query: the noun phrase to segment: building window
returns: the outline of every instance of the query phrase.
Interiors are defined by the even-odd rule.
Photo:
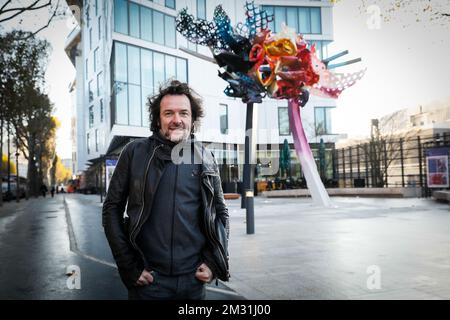
[[[92,128],[94,124],[94,113],[93,106],[90,106],[89,109],[89,128]]]
[[[262,8],[267,11],[268,14],[274,14],[274,21],[269,24],[269,28],[274,32],[280,32],[281,30],[282,23],[284,23],[291,28],[294,28],[298,33],[305,34],[322,34],[321,19],[321,7],[296,7],[274,6],[263,6]]]
[[[164,32],[162,28],[160,27],[164,25],[164,14],[160,12],[156,11],[153,11],[153,30],[159,30],[159,32],[154,32],[153,40],[154,42],[159,44],[164,45]]]
[[[88,86],[88,94],[89,102],[92,102],[94,98],[93,85],[93,81],[91,81],[93,80],[89,81]]]
[[[129,5],[129,20],[130,36],[137,38],[141,37],[140,36],[140,27],[139,10],[140,6],[138,4],[130,2]]]
[[[165,55],[165,79],[176,78],[176,57],[168,55]]]
[[[103,93],[103,74],[101,71],[97,76],[97,96],[101,96]]]
[[[153,52],[149,50],[142,49],[140,50],[141,56],[141,69],[140,67],[141,75],[141,101],[143,121],[142,126],[148,127],[149,123],[149,120],[147,106],[148,97],[152,95],[154,91],[153,76]]]
[[[92,50],[92,29],[93,28],[89,29],[89,50]]]
[[[115,101],[114,111],[116,124],[132,125],[137,126],[148,126],[148,119],[147,104],[148,96],[152,95],[156,89],[169,78],[175,78],[183,82],[187,82],[187,63],[186,59],[181,58],[146,49],[124,44],[119,42],[115,42],[113,63],[114,65],[113,86]]]
[[[88,79],[89,68],[88,67],[88,59],[86,59],[85,66],[86,80]]]
[[[85,8],[86,25],[88,29],[90,26],[90,7],[89,3],[86,3]]]
[[[98,49],[97,47],[94,51],[94,72],[97,72],[97,67],[98,53]]]
[[[175,48],[176,46],[176,34],[175,21],[175,17],[165,15],[164,18],[165,41],[165,45],[169,47]]]
[[[152,10],[148,8],[144,7],[141,7],[140,13],[141,19],[140,17],[141,25],[141,38],[144,40],[152,42],[153,40],[153,22]]]
[[[101,99],[100,102],[99,108],[100,118],[100,122],[103,122],[104,120],[104,110],[103,99]]]
[[[87,133],[87,154],[90,154],[90,135],[91,134]]]
[[[228,134],[228,106],[225,104],[220,104],[219,107],[220,126],[220,130],[222,134]]]
[[[103,17],[99,16],[98,19],[98,39],[100,42],[102,35],[102,22],[101,18]]]
[[[175,59],[177,60],[176,73],[176,77],[179,81],[184,82],[188,82],[188,77],[187,79],[188,74],[187,67],[187,62],[185,59],[176,57],[178,58]]]
[[[95,151],[98,152],[99,148],[98,149],[99,144],[99,140],[98,129],[96,129],[95,132]]]
[[[176,48],[176,32],[175,17],[147,7],[138,4],[134,2],[122,0],[115,0],[114,16],[115,18],[115,31],[121,33],[137,38],[174,48]],[[173,4],[174,9],[175,7],[175,1],[168,1]]]
[[[114,64],[114,82],[115,106],[115,123],[120,124],[128,124],[128,94],[127,83],[128,79],[127,72],[127,46],[120,43],[115,43]]]
[[[206,21],[206,0],[197,0],[197,18],[201,19],[205,19]]]
[[[165,0],[165,6],[169,8],[175,9],[176,7],[176,5],[175,0]]]
[[[315,107],[314,111],[315,123],[315,132],[316,136],[331,134],[332,134],[331,123],[331,109],[334,107]]]
[[[96,71],[102,70],[101,69],[101,55],[100,50],[98,47],[97,52],[95,62],[97,66],[96,69],[97,69]]]
[[[128,1],[124,0],[115,0],[114,3],[114,30],[119,33],[128,34]]]
[[[287,107],[279,107],[278,110],[278,121],[279,135],[289,135],[291,134],[289,122],[288,109]]]

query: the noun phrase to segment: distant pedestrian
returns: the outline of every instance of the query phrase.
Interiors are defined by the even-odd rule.
[[[55,189],[54,185],[53,187],[52,185],[51,192],[50,190],[52,198],[54,197]]]
[[[42,184],[40,188],[41,193],[44,198],[46,197],[46,193],[48,192],[48,189],[46,185],[44,184]]]

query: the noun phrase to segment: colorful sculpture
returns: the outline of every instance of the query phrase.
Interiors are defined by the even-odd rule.
[[[269,23],[273,20],[273,16],[255,6],[253,2],[246,2],[246,19],[245,24],[240,23],[233,29],[230,23],[230,19],[220,5],[215,8],[213,22],[197,19],[187,13],[186,8],[180,11],[176,20],[178,31],[191,42],[207,46],[211,49],[214,59],[223,71],[219,71],[219,76],[229,83],[224,92],[228,96],[241,98],[244,103],[261,103],[263,98],[267,96],[271,98],[288,100],[290,126],[293,134],[295,148],[301,164],[312,197],[315,202],[324,206],[330,206],[331,202],[319,176],[314,159],[303,129],[300,114],[300,107],[304,107],[308,100],[310,94],[336,99],[343,90],[351,86],[364,75],[365,70],[352,74],[339,74],[331,72],[329,62],[347,53],[345,52],[322,61],[316,55],[315,45],[309,45],[302,35],[297,35],[295,30],[283,25],[281,33],[274,34],[268,29]],[[359,61],[358,59],[335,66],[343,65]]]

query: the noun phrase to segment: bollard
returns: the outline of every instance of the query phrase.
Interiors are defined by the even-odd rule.
[[[247,223],[246,226],[247,230],[247,234],[253,234],[255,233],[254,226],[254,195],[253,190],[249,189],[248,188],[245,192],[246,198],[246,219]]]

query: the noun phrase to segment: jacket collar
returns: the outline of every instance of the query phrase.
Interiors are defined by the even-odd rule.
[[[157,155],[161,159],[173,161],[172,156],[173,149],[175,148],[174,153],[182,155],[184,150],[192,150],[192,144],[194,147],[194,164],[202,164],[202,173],[209,175],[218,175],[218,165],[211,151],[204,147],[201,141],[197,140],[193,133],[188,140],[179,143],[175,143],[164,138],[159,132],[155,132],[152,136],[149,137],[149,140],[155,142],[154,147],[160,146]],[[185,162],[182,156],[174,161],[180,163],[191,163],[191,157],[188,157]]]

